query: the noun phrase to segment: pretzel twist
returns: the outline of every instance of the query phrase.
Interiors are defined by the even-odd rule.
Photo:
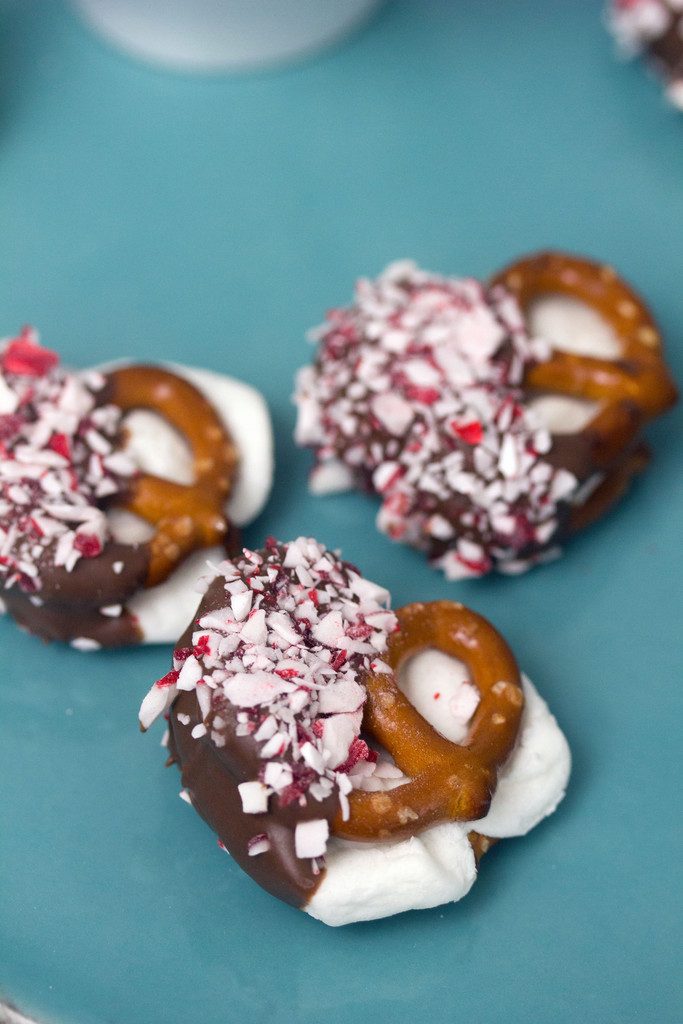
[[[149,474],[139,474],[131,482],[121,507],[139,516],[157,528],[149,542],[150,558],[146,586],[151,587],[163,582],[186,556],[196,549],[222,543],[228,527],[224,509],[237,465],[237,451],[222,421],[208,400],[188,381],[159,367],[133,365],[114,370],[107,374],[107,398],[126,412],[144,408],[160,416],[179,432],[189,445],[193,461],[194,479],[193,484],[183,485]]]
[[[524,701],[518,667],[505,641],[483,617],[455,602],[414,603],[396,611],[400,629],[390,638],[385,659],[393,672],[372,674],[366,678],[367,694],[363,723],[364,731],[381,744],[411,781],[386,792],[354,792],[349,796],[350,814],[346,822],[339,813],[333,824],[334,834],[351,840],[373,840],[410,836],[439,821],[474,821],[486,815],[497,783],[497,769],[507,760],[516,742]],[[402,665],[411,657],[431,647],[464,661],[482,697],[462,746],[445,739],[417,712],[398,687],[396,679]]]
[[[632,477],[646,465],[649,455],[646,445],[636,442],[643,425],[676,403],[677,391],[664,361],[660,334],[657,325],[644,301],[610,266],[562,253],[544,252],[518,260],[495,275],[490,284],[502,284],[515,295],[524,313],[528,314],[534,302],[544,296],[561,295],[581,301],[595,311],[612,329],[621,347],[621,355],[614,360],[554,350],[549,360],[532,366],[526,374],[525,385],[531,390],[555,393],[599,402],[599,410],[583,431],[590,437],[593,466],[607,474],[599,487],[584,504],[571,512],[570,527],[573,533],[599,518],[625,491]]]
[[[621,346],[621,356],[613,360],[554,350],[550,359],[532,367],[527,374],[526,385],[531,388],[607,403],[609,407],[616,405],[627,405],[638,409],[644,422],[660,414],[672,405],[676,398],[676,390],[663,359],[661,338],[657,325],[643,300],[616,273],[612,267],[563,253],[545,252],[520,259],[495,275],[491,284],[502,284],[516,296],[524,313],[528,313],[533,302],[544,296],[559,294],[585,303],[607,322],[614,332]],[[612,407],[604,422],[599,412],[591,427],[608,433],[623,429],[623,421]]]

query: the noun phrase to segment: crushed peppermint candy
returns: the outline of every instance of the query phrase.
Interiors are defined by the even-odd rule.
[[[219,749],[240,736],[255,744],[261,764],[258,776],[237,785],[244,813],[256,815],[295,804],[309,809],[335,795],[344,817],[349,817],[348,793],[374,772],[378,758],[360,736],[365,694],[364,674],[390,671],[381,657],[398,622],[389,608],[389,592],[361,576],[355,568],[311,538],[300,537],[285,545],[270,538],[262,551],[244,550],[240,558],[222,562],[208,582],[213,596],[221,583],[225,602],[208,611],[201,606],[190,646],[175,650],[173,669],[152,686],[139,711],[143,729],[168,710],[179,691],[195,691],[201,715],[201,729]],[[330,833],[326,817],[311,817],[295,829],[296,855],[313,861],[317,871]],[[256,830],[248,854],[255,856],[269,849],[268,836]],[[180,713],[177,721],[187,728],[191,719]],[[200,736],[196,725],[191,735]]]
[[[646,52],[658,67],[667,84],[667,96],[674,105],[683,110],[683,0],[610,0],[606,14],[607,22],[623,53],[628,57]]]
[[[0,343],[0,585],[7,589],[16,586],[31,596],[41,589],[41,574],[48,565],[71,571],[80,559],[99,556],[110,536],[102,502],[119,493],[135,470],[135,464],[115,448],[121,428],[122,412],[117,406],[99,403],[98,396],[106,381],[96,372],[72,373],[60,368],[58,355],[40,345],[36,331],[25,327],[17,337]],[[115,606],[103,610],[112,617],[120,613]]]
[[[624,49],[632,53],[640,52],[650,41],[662,36],[668,29],[674,16],[674,12],[682,10],[683,6],[675,0],[612,0],[607,13],[608,20],[613,32]]]
[[[570,501],[579,483],[571,473],[543,459],[552,447],[552,437],[535,412],[525,405],[522,384],[526,368],[551,356],[547,342],[530,336],[517,300],[502,286],[485,287],[475,280],[446,278],[421,270],[410,260],[390,265],[376,280],[359,280],[353,306],[330,311],[324,324],[310,334],[319,347],[315,364],[299,371],[295,399],[298,409],[296,441],[315,450],[316,462],[310,486],[318,492],[356,486],[376,492],[382,499],[377,526],[391,537],[425,551],[449,578],[483,575],[492,569],[516,572],[547,555],[560,525],[557,507]]]

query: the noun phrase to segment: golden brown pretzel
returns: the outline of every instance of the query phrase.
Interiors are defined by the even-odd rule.
[[[459,604],[447,601],[411,604],[396,611],[400,629],[391,636],[385,659],[393,672],[372,674],[366,678],[367,695],[362,728],[390,753],[398,766],[412,781],[387,792],[354,792],[349,795],[350,815],[346,822],[339,813],[332,828],[336,835],[352,840],[371,840],[409,836],[438,821],[473,821],[486,815],[497,781],[497,770],[509,756],[517,739],[524,699],[517,664],[505,641],[483,617]],[[397,685],[396,678],[402,664],[413,655],[432,647],[463,661],[482,696],[462,746],[445,739],[412,706]]]
[[[126,493],[124,507],[155,526],[156,530],[150,541],[150,562],[146,585],[150,587],[164,581],[179,563],[196,548],[212,546],[223,540],[227,530],[224,508],[237,464],[237,451],[222,421],[212,406],[197,389],[184,379],[159,367],[133,365],[114,370],[107,374],[107,398],[125,411],[147,409],[159,415],[178,431],[188,443],[193,458],[194,478],[193,484],[183,485],[148,474],[140,474],[133,479]]]
[[[517,298],[523,311],[527,314],[533,302],[544,296],[558,294],[581,301],[593,309],[611,326],[621,345],[621,357],[611,360],[555,350],[549,360],[535,365],[528,372],[524,383],[530,388],[606,403],[589,426],[609,443],[611,438],[635,435],[640,425],[670,407],[676,399],[676,390],[663,359],[661,338],[656,323],[644,302],[616,273],[612,267],[563,253],[545,252],[520,259],[495,275],[491,283],[505,285]]]

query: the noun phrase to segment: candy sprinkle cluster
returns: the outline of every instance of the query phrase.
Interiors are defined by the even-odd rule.
[[[310,486],[319,493],[356,485],[375,491],[383,498],[377,525],[390,536],[424,550],[450,579],[482,575],[494,568],[513,573],[525,569],[552,540],[558,527],[558,502],[569,500],[577,485],[575,476],[542,460],[553,444],[550,434],[524,404],[521,384],[527,365],[550,357],[547,343],[529,336],[517,301],[502,286],[486,289],[476,280],[446,278],[431,274],[406,261],[390,265],[378,279],[358,281],[354,305],[329,312],[325,323],[311,334],[319,346],[315,364],[299,372],[295,400],[298,407],[297,442],[316,449],[316,464]]]
[[[97,504],[117,493],[136,468],[130,459],[114,448],[121,425],[121,410],[111,405],[98,405],[96,396],[105,383],[102,375],[92,372],[75,375],[60,368],[57,354],[40,346],[36,332],[26,327],[19,336],[0,344],[0,582],[6,590],[16,585],[40,602],[41,572],[47,564],[71,571],[81,557],[94,557],[101,552],[108,535],[106,516]]]
[[[391,671],[380,658],[398,621],[389,609],[389,592],[360,576],[357,570],[312,539],[301,537],[285,545],[269,539],[261,552],[244,549],[241,559],[220,563],[213,579],[224,579],[225,604],[200,616],[190,647],[174,651],[174,669],[152,687],[141,706],[140,719],[144,729],[169,707],[179,690],[195,690],[203,721],[192,729],[194,739],[207,735],[220,748],[235,737],[253,737],[262,765],[257,778],[238,785],[244,813],[257,815],[275,806],[326,800],[336,789],[343,816],[348,816],[348,795],[355,782],[373,769],[378,757],[359,736],[366,693],[362,680],[364,673]],[[329,831],[327,819],[302,821],[295,829],[296,856],[315,859],[324,855]],[[253,856],[270,848],[267,834],[256,831],[248,850]]]

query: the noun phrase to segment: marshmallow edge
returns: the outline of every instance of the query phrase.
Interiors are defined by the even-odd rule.
[[[458,901],[468,893],[477,877],[476,861],[466,833],[473,830],[492,838],[522,836],[554,811],[564,796],[571,769],[571,756],[567,741],[545,702],[527,677],[522,677],[526,701],[517,746],[499,774],[498,786],[487,815],[478,821],[465,823],[449,822],[436,825],[409,839],[390,843],[359,844],[332,838],[328,844],[326,873],[304,911],[318,920],[333,927],[386,917],[409,910],[424,909]]]

